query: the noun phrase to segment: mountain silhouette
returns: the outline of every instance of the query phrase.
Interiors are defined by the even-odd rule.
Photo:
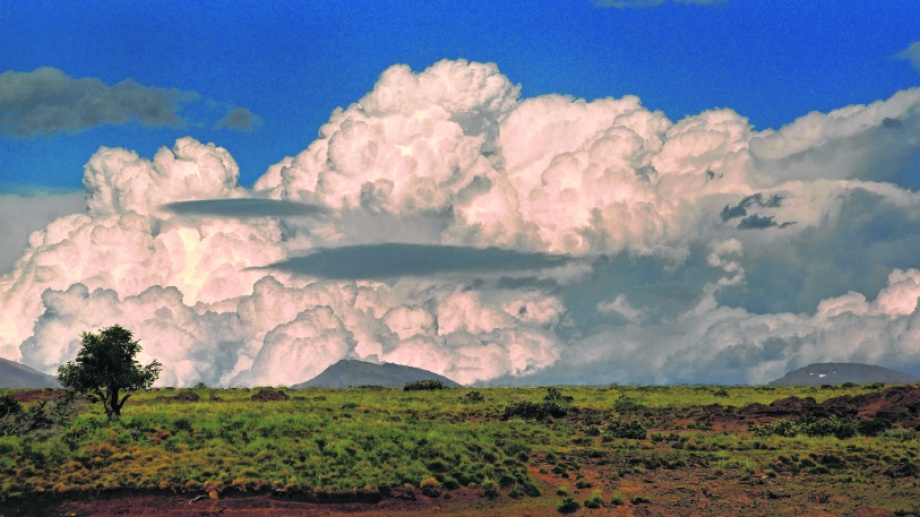
[[[864,384],[874,382],[889,384],[905,384],[920,382],[920,377],[915,376],[874,365],[858,363],[815,363],[788,373],[783,377],[768,383],[773,386],[806,386],[837,385],[845,383]]]
[[[320,387],[325,388],[342,388],[364,386],[402,387],[408,382],[424,380],[437,380],[442,382],[445,387],[459,387],[459,384],[445,377],[423,369],[391,363],[373,363],[356,360],[340,360],[309,381],[290,386],[294,388]]]

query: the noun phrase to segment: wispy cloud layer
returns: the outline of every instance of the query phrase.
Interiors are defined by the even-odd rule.
[[[911,64],[915,69],[920,70],[920,41],[917,41],[910,44],[907,48],[893,56],[894,59],[905,60],[911,63]]]
[[[325,207],[281,200],[253,198],[237,198],[235,199],[208,199],[170,203],[159,207],[160,209],[177,215],[222,217],[231,218],[270,217],[294,217],[321,216],[331,213]]]
[[[570,261],[570,257],[540,253],[525,253],[494,248],[483,249],[453,246],[388,243],[383,244],[352,246],[317,251],[307,256],[293,258],[270,265],[265,268],[328,278],[349,279],[366,279],[463,273],[470,275],[500,272],[537,270],[564,266]]]
[[[262,119],[246,108],[234,108],[229,110],[225,116],[215,125],[215,129],[227,128],[245,132],[249,132],[256,128],[262,124]]]
[[[26,138],[41,134],[76,133],[101,125],[119,125],[134,122],[151,127],[182,127],[190,123],[182,114],[183,107],[201,101],[201,96],[197,92],[143,85],[129,79],[110,86],[97,78],[73,78],[57,68],[43,67],[30,72],[7,71],[0,74],[0,132],[13,137]],[[261,119],[246,108],[232,108],[215,126],[216,130],[224,128],[241,131],[250,131],[261,124]]]
[[[129,79],[113,85],[107,85],[97,78],[72,78],[57,68],[43,67],[31,72],[6,71],[0,75],[0,127],[5,133],[20,137],[29,137],[37,134],[74,133],[102,124],[122,124],[133,121],[146,125],[178,127],[184,122],[179,113],[181,105],[199,99],[197,93],[141,85]]]

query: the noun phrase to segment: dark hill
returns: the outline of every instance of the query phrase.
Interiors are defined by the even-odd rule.
[[[768,383],[774,386],[806,386],[837,385],[845,383],[864,384],[874,382],[889,384],[905,384],[920,382],[920,378],[907,374],[878,366],[858,363],[816,363],[788,373],[783,377]]]
[[[0,358],[0,388],[39,388],[52,387],[59,388],[60,385],[55,378],[37,371],[23,364]]]
[[[392,363],[384,363],[378,364],[355,360],[340,360],[309,381],[291,386],[293,388],[321,387],[326,388],[344,388],[352,386],[365,386],[402,387],[408,382],[424,380],[439,380],[447,387],[457,387],[459,384],[447,378],[426,370]]]

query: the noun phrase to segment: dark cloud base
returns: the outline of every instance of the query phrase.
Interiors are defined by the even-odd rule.
[[[214,199],[179,202],[162,205],[160,209],[173,214],[185,216],[206,216],[226,218],[274,217],[293,217],[302,216],[313,217],[320,216],[330,213],[329,209],[320,206],[281,200],[250,198],[241,198],[239,199]]]
[[[551,268],[565,265],[573,259],[569,256],[540,253],[525,253],[495,248],[478,249],[480,248],[411,244],[388,243],[380,244],[351,246],[318,251],[308,256],[293,258],[270,265],[261,269],[274,269],[294,273],[334,279],[378,279],[395,277],[458,273],[479,273],[520,271]]]

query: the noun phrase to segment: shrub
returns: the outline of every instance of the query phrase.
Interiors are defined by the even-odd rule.
[[[575,500],[571,497],[565,497],[559,504],[556,509],[561,513],[566,514],[575,512],[579,509],[581,505]]]
[[[20,402],[10,393],[0,396],[0,418],[12,415],[17,415],[23,413],[23,408]]]
[[[421,482],[420,487],[423,494],[429,497],[434,498],[440,496],[441,492],[441,486],[439,482],[434,477],[430,477]]]
[[[491,479],[485,479],[482,484],[483,494],[486,497],[490,499],[494,499],[498,497],[499,493],[499,488],[498,483]]]
[[[645,439],[647,432],[647,425],[643,422],[639,420],[630,420],[628,421],[618,421],[610,423],[605,430],[606,434],[614,438],[636,439],[638,440]]]
[[[584,507],[589,508],[596,509],[601,507],[603,503],[603,498],[601,490],[595,490],[584,500]]]
[[[610,503],[615,506],[624,505],[626,504],[626,498],[622,493],[618,492],[614,492],[611,497]]]
[[[481,402],[485,400],[485,398],[480,391],[471,391],[459,397],[460,400],[464,402]]]
[[[433,380],[426,380],[412,381],[405,384],[403,388],[404,391],[427,390],[439,390],[444,388],[442,381],[431,379]]]
[[[866,436],[874,437],[887,430],[891,427],[891,423],[887,421],[878,419],[868,420],[860,421],[857,426],[859,434]]]
[[[620,413],[633,413],[645,407],[645,406],[639,403],[637,399],[628,396],[624,394],[617,399],[614,404],[614,409]]]
[[[761,438],[773,435],[785,437],[794,437],[800,434],[815,437],[835,436],[839,439],[845,439],[855,436],[860,427],[853,421],[831,418],[829,419],[821,419],[805,423],[798,423],[788,420],[780,420],[775,422],[751,426],[754,435]]]
[[[505,407],[501,419],[506,420],[517,417],[525,419],[544,420],[548,420],[551,418],[560,418],[566,416],[568,412],[566,408],[555,402],[548,401],[540,402],[525,402],[511,403]]]
[[[547,387],[547,396],[544,396],[544,401],[560,403],[570,403],[575,399],[570,396],[566,396],[562,395],[560,389],[553,387]]]

